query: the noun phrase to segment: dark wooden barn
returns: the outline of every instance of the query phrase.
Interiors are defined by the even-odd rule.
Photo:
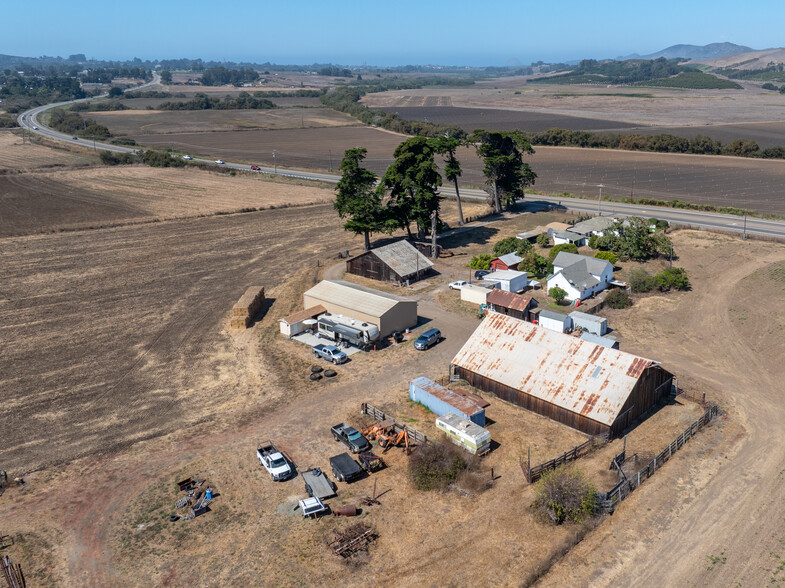
[[[529,312],[534,303],[531,297],[510,292],[499,289],[494,289],[489,294],[487,298],[487,304],[490,310],[522,320],[529,321]]]
[[[491,311],[452,361],[451,376],[462,379],[481,390],[492,393],[505,400],[591,435],[618,436],[639,417],[656,405],[659,400],[670,392],[673,376],[656,362],[553,331]]]
[[[431,273],[434,264],[405,239],[394,243],[367,251],[346,261],[346,272],[352,274],[382,281],[403,283],[408,282],[414,282]]]

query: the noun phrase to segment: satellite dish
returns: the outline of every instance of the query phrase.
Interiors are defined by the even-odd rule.
[[[309,319],[305,319],[303,322],[304,325],[308,325],[308,326],[316,324],[318,322],[316,319],[310,318]]]

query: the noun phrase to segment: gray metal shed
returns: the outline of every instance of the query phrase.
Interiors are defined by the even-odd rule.
[[[601,336],[607,333],[607,320],[606,318],[578,311],[574,311],[569,314],[569,316],[572,320],[572,325],[574,329],[579,327],[583,330],[596,335]]]

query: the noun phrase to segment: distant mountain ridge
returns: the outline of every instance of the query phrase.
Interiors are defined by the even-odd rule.
[[[691,59],[714,59],[757,51],[747,46],[743,46],[728,42],[714,43],[702,46],[687,44],[677,44],[657,52],[646,55],[635,54],[624,57],[619,57],[618,60],[635,59],[656,59],[660,57],[664,57],[670,59],[680,57]]]

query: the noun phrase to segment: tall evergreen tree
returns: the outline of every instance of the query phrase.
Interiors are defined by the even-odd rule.
[[[387,205],[388,215],[388,228],[405,228],[411,238],[410,222],[417,222],[418,236],[422,237],[425,233],[426,228],[433,220],[433,215],[437,214],[436,223],[438,224],[439,203],[442,198],[437,192],[442,183],[442,179],[434,160],[435,150],[426,137],[416,136],[402,142],[394,151],[395,159],[385,172],[379,187],[380,191],[389,190],[390,199]]]
[[[460,139],[453,137],[439,137],[432,140],[436,152],[444,157],[444,175],[447,180],[454,183],[459,220],[458,225],[464,225],[464,221],[458,183],[458,179],[462,174],[462,169],[460,164],[455,155],[457,150],[463,143]]]
[[[372,172],[362,167],[361,163],[368,151],[364,148],[353,148],[346,151],[340,167],[342,176],[337,185],[334,206],[340,217],[349,219],[343,224],[345,230],[364,235],[364,245],[366,250],[370,250],[370,234],[381,229],[382,217],[381,198],[375,189],[376,175]]]
[[[489,188],[489,194],[496,213],[500,213],[503,205],[511,207],[518,198],[523,198],[525,187],[533,184],[537,176],[532,170],[530,166],[522,161],[522,153],[534,154],[534,150],[529,142],[522,133],[514,131],[493,131],[475,130],[470,139],[476,146],[477,153],[483,161],[484,165],[483,171]]]

